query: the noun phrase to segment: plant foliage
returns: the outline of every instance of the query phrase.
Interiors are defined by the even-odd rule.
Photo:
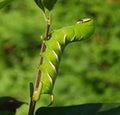
[[[9,3],[13,1],[14,0],[1,0],[0,3],[0,9],[4,7],[9,4]]]
[[[40,9],[44,12],[45,12],[45,8],[49,10],[50,11],[53,9],[54,5],[57,1],[58,0],[34,0]]]
[[[120,0],[93,0],[89,1],[81,0],[58,0],[52,13],[53,17],[51,31],[56,28],[62,27],[66,25],[70,25],[80,18],[89,17],[93,17],[96,22],[96,30],[95,34],[90,38],[92,39],[83,43],[74,43],[73,45],[69,45],[66,49],[63,55],[60,66],[59,73],[55,86],[54,95],[55,93],[55,100],[54,105],[71,105],[84,103],[95,102],[120,102],[120,70],[119,72],[120,64],[120,46],[119,48],[120,40],[120,22],[119,24],[120,16],[120,12],[119,8]],[[38,59],[38,55],[40,46],[40,40],[39,36],[43,34],[44,28],[44,23],[42,16],[33,1],[27,0],[16,0],[7,6],[1,9],[0,14],[0,96],[7,95],[11,96],[23,101],[28,101],[29,93],[28,85],[30,81],[34,81],[34,77],[36,73]],[[50,99],[43,98],[42,105],[47,105]],[[23,110],[19,110],[19,115],[22,115]]]

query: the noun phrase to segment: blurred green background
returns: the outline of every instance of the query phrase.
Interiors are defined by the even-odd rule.
[[[52,23],[51,30],[59,28],[67,25],[71,25],[75,23],[79,19],[87,17],[92,17],[95,21],[96,30],[94,34],[89,41],[85,41],[79,42],[68,45],[64,52],[60,65],[59,72],[55,85],[54,90],[55,101],[53,105],[54,106],[72,105],[79,104],[87,103],[108,102],[120,102],[120,38],[120,1],[118,0],[58,0],[52,12]],[[44,17],[43,17],[42,13],[33,0],[25,0],[19,1],[15,0],[10,4],[6,7],[0,10],[0,96],[10,96],[14,97],[19,100],[29,102],[29,81],[34,82],[38,65],[39,51],[41,43],[40,36],[43,35],[45,27]],[[43,106],[48,104],[50,100],[47,96],[43,95],[39,105]],[[20,107],[25,111],[24,109],[29,107],[26,104],[26,107]]]

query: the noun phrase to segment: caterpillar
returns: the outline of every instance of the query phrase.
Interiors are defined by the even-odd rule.
[[[58,68],[61,58],[63,52],[65,47],[70,43],[77,41],[81,41],[82,40],[87,39],[93,34],[94,30],[94,21],[92,19],[88,18],[84,19],[82,19],[78,21],[75,25],[64,27],[60,29],[54,31],[48,36],[50,36],[48,40],[44,41],[46,46],[45,51],[40,55],[43,57],[43,61],[41,65],[40,64],[39,68],[41,72],[41,75],[40,84],[37,90],[33,95],[34,99],[37,100],[38,100],[38,97],[42,94],[50,94],[52,98],[51,98],[52,100],[50,101],[53,101],[53,89],[56,78],[58,72]]]

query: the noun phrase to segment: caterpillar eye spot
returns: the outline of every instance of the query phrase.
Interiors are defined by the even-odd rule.
[[[83,23],[86,22],[92,21],[91,20],[90,18],[85,18],[87,19],[83,19]]]
[[[87,19],[79,19],[77,22],[78,24],[88,22],[92,20],[89,18],[85,18]]]
[[[83,19],[79,19],[77,22],[77,24],[83,23]]]

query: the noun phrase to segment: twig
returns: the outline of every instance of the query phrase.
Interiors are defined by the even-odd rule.
[[[34,91],[36,91],[38,87],[41,75],[41,72],[39,68],[37,71],[36,78],[34,86],[34,89],[32,93],[32,94],[30,102],[29,111],[28,115],[33,115],[34,113],[36,102],[32,97],[33,97],[33,95]],[[40,50],[40,53],[43,53],[45,50],[45,45],[44,41],[48,39],[48,37],[50,26],[50,22],[49,18],[46,18],[46,28],[44,37],[42,43]],[[40,55],[39,61],[39,65],[41,65],[43,61],[43,57]]]

